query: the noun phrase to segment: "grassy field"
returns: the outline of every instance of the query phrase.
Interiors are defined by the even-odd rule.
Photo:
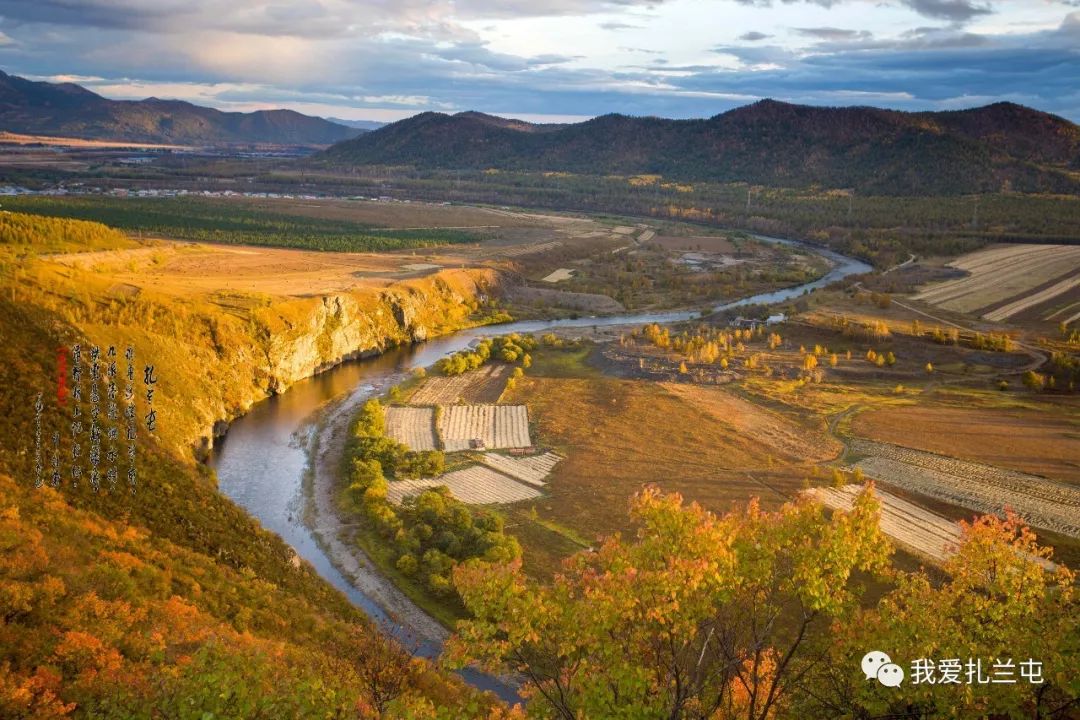
[[[545,574],[556,569],[559,558],[602,535],[624,530],[630,497],[649,483],[668,491],[677,491],[718,511],[757,496],[765,506],[773,507],[791,498],[812,471],[813,461],[828,458],[835,445],[823,434],[756,407],[717,388],[672,388],[652,382],[605,377],[586,363],[588,347],[567,352],[549,350],[536,353],[533,367],[508,395],[510,401],[527,403],[535,424],[538,444],[552,446],[565,456],[549,478],[546,498],[512,507],[513,532],[525,546],[525,564],[532,573]],[[774,431],[757,438],[718,418],[727,404],[737,405],[741,415],[734,421]]]

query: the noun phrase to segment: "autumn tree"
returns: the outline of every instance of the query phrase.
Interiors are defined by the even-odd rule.
[[[597,552],[574,555],[550,584],[539,584],[523,575],[519,561],[501,565],[468,562],[455,570],[454,581],[473,619],[461,622],[447,649],[457,664],[477,663],[492,671],[513,671],[525,677],[529,709],[537,717],[566,718],[633,717],[769,719],[789,703],[793,685],[817,660],[804,651],[809,638],[854,611],[859,592],[850,580],[855,571],[880,571],[888,561],[888,546],[877,528],[877,504],[871,493],[861,493],[850,513],[836,512],[828,520],[819,505],[803,500],[766,513],[754,501],[743,511],[720,516],[649,488],[634,499],[631,513],[639,528],[634,539],[609,538]]]
[[[805,679],[806,693],[797,693],[796,714],[801,717],[870,717],[902,712],[937,718],[1002,717],[1054,718],[1072,717],[1080,703],[1080,603],[1073,571],[1051,561],[1051,549],[1039,545],[1033,532],[1011,512],[1004,518],[985,516],[961,525],[961,541],[944,567],[945,580],[936,579],[924,572],[896,573],[896,585],[877,606],[859,611],[848,623],[834,625],[831,634],[819,640],[827,661],[817,665]],[[857,661],[868,649],[885,649],[909,674],[901,693],[866,681]],[[952,657],[962,663],[961,682],[943,682],[938,663]],[[966,683],[967,661],[982,663],[974,671],[988,678],[1012,678],[1015,682]],[[1021,662],[1038,661],[1038,683],[1024,677]],[[928,670],[918,683],[910,676],[913,663]]]

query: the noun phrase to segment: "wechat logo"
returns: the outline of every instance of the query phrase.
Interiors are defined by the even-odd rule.
[[[862,657],[861,668],[867,680],[876,678],[883,685],[887,687],[898,687],[903,683],[905,676],[904,670],[892,661],[888,654],[880,651],[871,651]]]

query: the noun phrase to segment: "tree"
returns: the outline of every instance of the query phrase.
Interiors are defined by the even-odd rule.
[[[875,607],[860,611],[847,624],[837,624],[820,643],[826,660],[808,675],[807,684],[814,692],[800,695],[799,717],[866,717],[897,713],[938,718],[1001,717],[1070,717],[1069,710],[1080,707],[1080,676],[1074,671],[1080,664],[1080,605],[1073,573],[1063,565],[1050,563],[1051,549],[1038,545],[1034,533],[1012,513],[1003,518],[983,516],[970,523],[961,523],[961,541],[944,567],[947,580],[934,580],[926,572],[898,573],[896,587]],[[887,648],[893,661],[907,666],[920,659],[981,659],[986,676],[994,675],[994,662],[1012,660],[1011,675],[1017,682],[981,684],[975,693],[968,684],[905,682],[903,693],[883,692],[877,683],[868,683],[851,658],[860,656],[870,648]],[[1021,677],[1021,661],[1039,660],[1043,682],[1036,685]]]
[[[1046,387],[1046,376],[1030,370],[1025,372],[1022,379],[1023,383],[1026,387],[1034,392],[1040,392]]]
[[[745,510],[718,517],[675,496],[648,489],[634,499],[632,514],[640,527],[635,539],[609,538],[597,552],[574,555],[551,584],[542,585],[525,578],[519,560],[502,566],[471,562],[458,566],[453,579],[473,619],[462,621],[447,648],[455,664],[476,662],[491,670],[510,670],[526,676],[530,709],[539,717],[769,718],[786,705],[795,682],[816,661],[804,651],[810,635],[853,611],[859,591],[849,580],[854,571],[878,572],[886,565],[889,549],[877,526],[877,503],[870,492],[860,494],[851,513],[837,512],[827,520],[820,506],[804,499],[774,512],[763,512],[754,501]]]
[[[927,374],[931,374],[934,372],[934,368],[932,363],[931,362],[927,362],[925,366],[925,371]]]

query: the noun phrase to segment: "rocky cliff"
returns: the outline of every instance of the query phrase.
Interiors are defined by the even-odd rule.
[[[477,298],[497,285],[500,278],[494,270],[472,269],[468,270],[445,270],[424,278],[399,282],[380,290],[367,289],[307,298],[282,299],[252,310],[246,323],[239,324],[233,319],[215,321],[216,359],[224,364],[210,375],[224,374],[216,386],[199,393],[201,402],[187,408],[196,422],[176,440],[195,445],[196,454],[202,456],[211,448],[214,438],[226,432],[228,422],[268,395],[284,392],[290,385],[351,359],[374,355],[396,346],[415,342],[473,325]]]

